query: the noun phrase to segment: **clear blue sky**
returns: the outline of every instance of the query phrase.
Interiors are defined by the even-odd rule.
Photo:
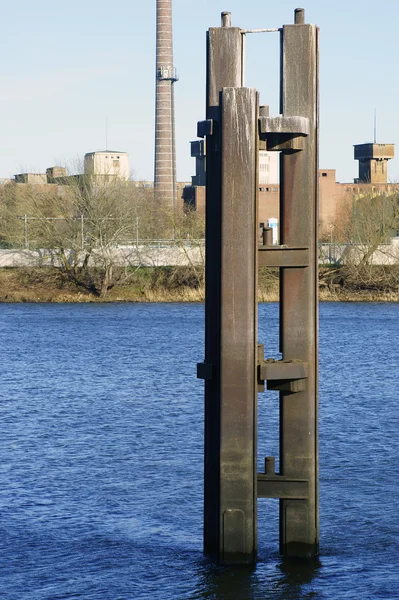
[[[153,179],[153,161],[155,61],[155,0],[120,0],[114,3],[107,0],[74,0],[58,3],[43,0],[3,3],[1,12],[0,65],[0,177],[6,177],[22,171],[42,172],[53,164],[74,164],[84,153],[105,148],[105,121],[108,116],[108,147],[128,152],[136,179]],[[321,27],[321,132],[320,167],[336,168],[338,181],[351,181],[357,174],[357,164],[353,159],[353,144],[372,141],[374,107],[378,115],[378,142],[396,143],[399,157],[399,89],[398,76],[399,38],[399,1],[343,0],[328,1],[256,0],[173,0],[175,65],[181,78],[175,87],[178,180],[188,180],[194,169],[194,162],[189,155],[189,141],[196,138],[196,121],[204,118],[205,84],[205,36],[208,26],[219,26],[221,10],[232,11],[233,25],[245,28],[277,27],[292,22],[294,7],[301,6],[306,9],[306,20]],[[247,35],[247,85],[260,89],[262,103],[271,105],[271,114],[278,113],[278,34]],[[399,158],[389,163],[390,180],[399,181]]]

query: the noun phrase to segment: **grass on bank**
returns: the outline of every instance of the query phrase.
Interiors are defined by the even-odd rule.
[[[89,279],[79,281],[59,269],[48,267],[40,268],[0,268],[0,302],[202,302],[205,296],[204,283],[198,273],[187,267],[157,267],[133,269],[124,269],[117,273],[116,282],[105,296],[100,296],[95,285],[96,277],[101,278],[101,273],[91,272]],[[395,302],[399,301],[399,267],[375,267],[359,273],[345,267],[327,266],[320,269],[320,301],[384,301]],[[258,301],[263,302],[279,301],[278,269],[260,268],[258,282]]]

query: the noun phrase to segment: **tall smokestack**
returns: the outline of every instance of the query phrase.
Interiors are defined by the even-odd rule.
[[[157,28],[156,51],[156,97],[155,120],[155,150],[154,183],[156,199],[168,204],[173,207],[176,201],[176,163],[175,140],[174,95],[174,84],[178,79],[173,63],[172,7],[172,0],[157,0]]]

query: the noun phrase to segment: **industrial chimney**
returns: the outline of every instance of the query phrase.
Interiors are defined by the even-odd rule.
[[[157,27],[156,50],[156,95],[155,118],[155,154],[154,177],[155,199],[174,207],[176,202],[176,163],[175,140],[174,95],[174,84],[178,79],[173,63],[172,7],[172,0],[157,0]]]

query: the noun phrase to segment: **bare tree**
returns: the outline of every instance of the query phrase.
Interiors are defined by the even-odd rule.
[[[137,238],[137,224],[139,219],[143,230],[148,234],[149,219],[145,209],[147,199],[145,193],[131,183],[115,178],[99,180],[82,175],[67,177],[57,185],[47,186],[11,185],[2,196],[0,204],[0,239],[6,244],[16,247],[22,247],[48,249],[66,274],[77,282],[86,285],[101,295],[105,295],[115,282],[114,271],[118,258],[117,248],[118,244]],[[29,229],[28,237],[26,233],[27,225]]]
[[[340,272],[351,286],[363,288],[387,288],[397,287],[397,273],[399,262],[399,258],[391,241],[398,231],[399,227],[399,199],[397,194],[378,194],[370,192],[362,196],[353,197],[351,202],[347,202],[341,211],[339,220],[333,224],[335,241],[339,243],[341,250],[341,260],[343,266]]]
[[[168,286],[202,288],[204,280],[204,217],[193,211],[161,205],[155,202],[151,189],[136,187],[135,183],[111,177],[89,177],[85,175],[58,178],[57,184],[44,186],[11,184],[0,199],[0,241],[5,246],[35,250],[43,250],[44,254],[51,253],[53,263],[60,267],[68,278],[100,295],[105,295],[115,283],[127,282],[134,274],[131,266],[171,265],[165,271]],[[154,286],[158,281],[159,273],[154,269]]]

